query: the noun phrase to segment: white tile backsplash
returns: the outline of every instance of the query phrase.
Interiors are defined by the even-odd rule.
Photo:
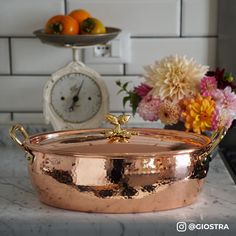
[[[13,122],[16,123],[20,123],[37,124],[44,124],[45,122],[44,118],[43,113],[14,113],[13,116]]]
[[[0,41],[0,73],[2,74],[6,74],[10,73],[9,50],[8,39],[6,38],[1,38]]]
[[[79,8],[83,8],[88,10],[95,17],[101,19],[103,23],[107,26],[113,26],[118,27],[129,32],[134,36],[178,36],[180,28],[180,0],[121,0],[68,0],[68,12],[74,9]]]
[[[17,112],[21,111],[28,112],[38,112],[43,110],[43,89],[46,82],[48,78],[47,76],[14,76],[10,78],[7,76],[0,76],[0,111],[13,111]],[[118,80],[121,80],[123,84],[123,82],[131,81],[129,87],[130,89],[134,86],[141,82],[140,78],[136,76],[135,77],[113,76],[103,76],[103,80],[104,80],[107,86],[109,92],[110,100],[110,111],[123,111],[122,97],[121,93],[118,97],[117,92],[119,91],[119,87],[114,83]],[[127,106],[127,110],[130,111],[131,109]],[[9,100],[11,102],[5,102]]]
[[[38,39],[30,38],[12,38],[12,67],[13,73],[20,74],[50,74],[55,71],[69,63],[72,59],[72,50],[68,48],[59,48],[49,45],[41,43]]]
[[[49,77],[35,76],[10,76],[12,77],[6,76],[1,76],[0,79],[0,111],[28,111],[42,111],[42,101],[43,87],[48,78]]]
[[[64,0],[1,0],[0,15],[0,36],[27,36],[31,35],[34,30],[41,28],[43,28],[47,20],[52,16],[58,14],[64,14]]]
[[[92,68],[102,75],[123,75],[124,68],[123,64],[89,64],[87,63],[86,65]]]
[[[130,64],[127,64],[127,68],[126,70],[127,74],[142,74],[144,71],[143,66],[154,63],[154,61],[166,56],[176,54],[181,55],[185,55],[189,58],[195,58],[196,62],[203,64],[209,65],[214,68],[215,64],[216,54],[216,38],[164,38],[160,39],[132,39],[132,59]]]
[[[218,0],[183,0],[182,21],[182,35],[185,36],[216,36],[217,34],[217,28],[218,6]]]
[[[93,16],[102,20],[106,26],[116,26],[131,33],[131,62],[126,64],[87,64],[99,72],[107,85],[110,96],[110,110],[119,114],[124,111],[130,112],[131,108],[127,105],[124,109],[122,102],[123,94],[116,95],[119,89],[114,82],[120,79],[122,82],[131,81],[130,88],[140,83],[142,79],[138,75],[144,73],[143,66],[153,63],[154,61],[171,54],[180,54],[195,58],[198,63],[216,66],[217,20],[217,0],[85,0],[9,0],[5,1],[1,0],[0,11],[0,123],[18,122],[25,123],[44,123],[42,112],[43,107],[42,100],[43,88],[51,73],[64,66],[72,60],[72,53],[70,49],[55,47],[42,43],[33,36],[32,32],[37,29],[42,28],[50,17],[57,14],[63,14],[66,10],[65,5],[68,12],[76,8],[84,8],[91,12]],[[144,121],[136,115],[131,122],[137,124]],[[83,60],[83,54],[81,50],[79,59]]]
[[[0,113],[0,124],[10,123],[11,119],[11,113]]]

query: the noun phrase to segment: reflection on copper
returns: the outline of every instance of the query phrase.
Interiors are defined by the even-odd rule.
[[[182,155],[182,151],[179,151],[178,155],[173,156],[176,158],[176,166],[179,168],[184,168],[188,167],[191,163],[190,157],[192,157],[188,154],[183,153]]]

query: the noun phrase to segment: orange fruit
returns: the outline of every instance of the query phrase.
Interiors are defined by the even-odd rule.
[[[106,29],[103,24],[99,19],[93,18],[89,18],[85,20],[80,24],[80,33],[83,34],[102,34],[106,33]]]
[[[76,20],[79,24],[88,18],[91,17],[91,14],[87,11],[83,9],[75,9],[77,10],[73,10],[69,15],[70,16]]]
[[[78,34],[79,30],[79,25],[75,19],[69,16],[61,15],[57,15],[52,17],[47,21],[47,22],[45,26],[45,32],[48,34],[56,34],[69,35],[73,35]]]

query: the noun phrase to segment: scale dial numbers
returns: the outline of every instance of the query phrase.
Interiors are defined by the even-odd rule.
[[[100,88],[96,81],[90,77],[84,74],[80,73],[73,73],[62,76],[60,79],[58,79],[52,88],[51,95],[51,105],[58,116],[62,118],[65,122],[76,123],[81,123],[89,120],[97,114],[102,104],[102,93]]]

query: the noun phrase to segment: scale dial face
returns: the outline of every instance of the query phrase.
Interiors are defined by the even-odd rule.
[[[75,123],[80,123],[88,121],[98,113],[100,108],[102,104],[102,93],[100,88],[96,81],[91,78],[85,74],[81,73],[71,73],[63,76],[59,79],[56,82],[53,86],[51,92],[51,105],[54,110],[60,118],[66,122]]]

